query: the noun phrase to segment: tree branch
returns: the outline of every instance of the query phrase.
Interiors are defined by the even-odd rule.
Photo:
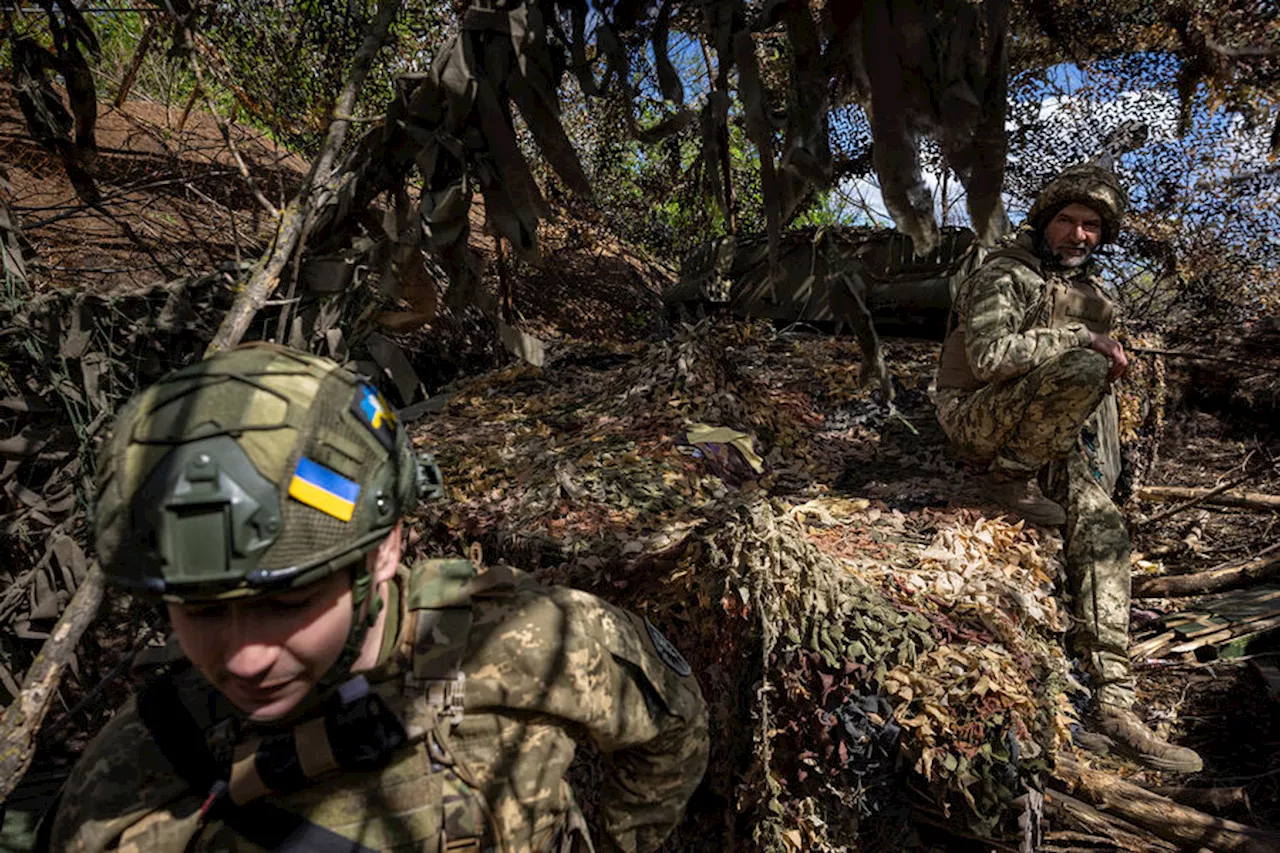
[[[1259,363],[1212,354],[1198,353],[1154,348],[1138,347],[1130,347],[1129,351],[1137,353],[1195,360],[1212,361],[1246,367],[1267,372],[1274,372],[1276,367]]]
[[[345,139],[351,120],[340,116],[350,116],[361,88],[376,55],[386,41],[390,26],[400,8],[401,0],[380,0],[375,19],[354,57],[351,70],[334,107],[332,118],[319,154],[301,189],[281,212],[278,229],[270,251],[255,264],[249,280],[228,312],[206,351],[207,355],[231,347],[239,343],[256,313],[276,289],[281,273],[298,248],[312,213],[324,204],[340,187],[343,177],[333,173],[333,165]]]
[[[0,717],[0,779],[0,803],[5,800],[25,774],[35,750],[37,737],[41,724],[53,702],[63,670],[70,664],[82,635],[95,616],[103,598],[105,577],[96,562],[88,572],[27,673],[19,695]]]
[[[1240,587],[1280,576],[1280,555],[1274,554],[1275,545],[1247,561],[1222,564],[1205,571],[1189,574],[1133,579],[1132,594],[1134,598],[1159,598],[1198,595]]]
[[[1136,523],[1134,527],[1146,526],[1168,518],[1203,503],[1213,503],[1215,498],[1233,488],[1246,482],[1275,467],[1278,463],[1269,459],[1262,464],[1251,466],[1249,470],[1215,487],[1206,490],[1202,489],[1182,490],[1190,492],[1185,500],[1177,505]],[[1179,487],[1149,487],[1152,496],[1144,499],[1151,500],[1161,500],[1161,495]]]
[[[1151,502],[1178,501],[1187,501],[1186,506],[1191,506],[1192,502],[1223,507],[1250,509],[1264,511],[1280,511],[1280,495],[1275,495],[1252,493],[1226,494],[1222,486],[1212,489],[1165,486],[1148,486],[1139,488],[1137,496],[1139,500]]]
[[[193,93],[201,93],[204,97],[206,108],[213,117],[251,194],[271,217],[276,218],[280,217],[280,212],[265,196],[258,188],[246,163],[240,154],[227,124],[218,112],[209,95],[200,64],[197,58],[196,51],[192,49],[189,55],[191,66],[196,79],[196,86]]]

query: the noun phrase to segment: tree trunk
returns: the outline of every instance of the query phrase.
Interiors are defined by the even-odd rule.
[[[100,567],[95,563],[88,572],[27,673],[20,693],[5,710],[0,722],[0,803],[5,800],[25,774],[35,750],[37,737],[41,724],[55,697],[62,673],[72,660],[83,632],[94,619],[103,597],[105,578]]]

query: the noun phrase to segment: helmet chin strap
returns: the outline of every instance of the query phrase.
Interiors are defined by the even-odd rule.
[[[353,571],[352,592],[353,617],[346,641],[340,655],[317,683],[313,693],[321,695],[351,678],[351,668],[359,658],[370,629],[375,625],[385,603],[373,585],[373,577],[366,564],[367,554],[361,560]],[[368,607],[362,618],[362,607],[367,601]]]

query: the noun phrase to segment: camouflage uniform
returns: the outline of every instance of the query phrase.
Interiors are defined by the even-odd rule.
[[[935,398],[940,425],[962,455],[1007,475],[1030,477],[1039,472],[1047,494],[1066,509],[1066,555],[1076,615],[1075,646],[1094,676],[1099,701],[1122,707],[1133,705],[1133,679],[1128,653],[1130,582],[1129,541],[1123,518],[1110,496],[1119,472],[1119,443],[1115,397],[1108,384],[1109,359],[1089,349],[1091,331],[1110,332],[1111,310],[1092,265],[1045,274],[1035,250],[1032,232],[1025,229],[1005,249],[993,251],[984,265],[964,282],[956,296],[953,323],[940,361]]]
[[[68,782],[52,824],[52,848],[60,853],[193,853],[197,851],[343,853],[383,850],[447,853],[491,851],[579,853],[593,849],[565,777],[577,738],[588,737],[608,756],[600,809],[602,851],[652,851],[673,827],[705,768],[709,746],[705,705],[688,664],[651,624],[583,592],[542,586],[505,565],[482,570],[466,560],[438,560],[376,574],[370,563],[417,500],[440,492],[439,473],[428,456],[416,454],[395,416],[372,384],[328,360],[268,344],[233,349],[172,373],[124,406],[100,457],[95,523],[97,553],[108,580],[177,607],[227,613],[259,596],[263,624],[275,621],[270,597],[348,572],[352,618],[341,652],[281,719],[256,724],[202,676],[225,664],[226,656],[181,663],[152,679],[91,744]],[[174,621],[178,646],[205,625]],[[373,668],[352,676],[368,649]]]
[[[572,851],[592,849],[564,774],[575,754],[573,735],[589,737],[607,756],[596,850],[652,851],[674,826],[705,768],[708,752],[707,709],[687,664],[649,623],[582,591],[539,585],[523,573],[500,566],[475,575],[468,561],[431,561],[400,573],[391,602],[382,663],[365,677],[405,722],[406,731],[427,730],[382,768],[360,773],[329,774],[290,793],[266,795],[269,804],[353,842],[348,851]],[[62,853],[216,851],[251,853],[273,848],[245,837],[216,816],[200,817],[207,794],[182,779],[148,732],[135,701],[129,701],[88,748],[66,787],[53,829],[53,849]],[[190,667],[173,676],[184,705],[211,741],[234,747],[277,733],[245,724],[223,698]],[[414,673],[452,655],[454,646],[460,654],[460,713],[456,721],[423,719],[422,707],[414,708]],[[306,723],[293,720],[289,730],[300,747]]]

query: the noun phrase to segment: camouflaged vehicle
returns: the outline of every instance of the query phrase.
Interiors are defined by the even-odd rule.
[[[962,280],[980,265],[983,254],[972,230],[954,227],[943,228],[936,249],[917,257],[910,236],[893,230],[847,227],[797,229],[783,234],[779,254],[779,273],[770,280],[767,236],[723,237],[703,245],[686,256],[679,281],[662,296],[671,320],[692,320],[718,307],[739,316],[834,326],[837,336],[846,326],[854,332],[863,354],[859,377],[861,384],[878,383],[885,398],[892,401],[893,388],[879,343],[879,334],[942,340],[953,296]]]
[[[982,254],[973,232],[966,228],[943,227],[936,250],[916,258],[910,236],[893,230],[841,227],[795,229],[783,235],[779,260],[782,273],[770,288],[767,237],[763,234],[714,240],[692,251],[683,261],[680,280],[662,295],[670,316],[677,319],[694,319],[714,307],[726,308],[735,315],[828,325],[838,321],[832,306],[833,285],[842,284],[865,304],[880,332],[941,340],[952,296],[961,281],[980,264]]]

